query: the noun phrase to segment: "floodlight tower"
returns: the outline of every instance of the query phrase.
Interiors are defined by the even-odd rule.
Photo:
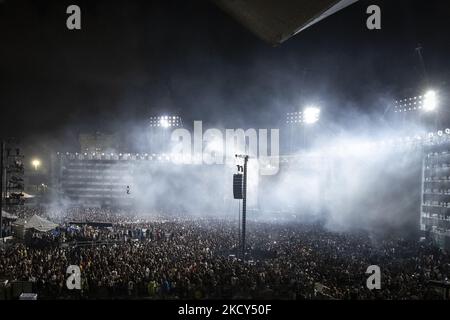
[[[165,152],[165,149],[168,142],[167,136],[168,136],[171,130],[182,126],[182,120],[180,116],[166,115],[158,116],[150,117],[149,122],[149,136],[150,148],[152,152],[156,153],[160,153]]]
[[[321,111],[319,107],[313,106],[307,106],[301,111],[297,112],[287,113],[286,118],[286,122],[290,127],[290,134],[289,143],[290,153],[294,152],[293,151],[292,141],[293,139],[293,130],[294,126],[301,125],[302,132],[302,136],[303,148],[306,144],[306,127],[311,126],[315,124],[319,121]]]
[[[320,113],[320,109],[316,107],[312,106],[308,106],[310,107],[305,108],[303,112],[303,122],[306,124],[312,124],[316,123],[319,119]]]
[[[403,128],[408,122],[415,121],[420,122],[420,125],[429,127],[428,126],[432,124],[432,130],[438,130],[438,121],[440,120],[439,109],[440,100],[439,97],[439,92],[431,89],[430,89],[421,95],[404,98],[396,101],[386,109],[385,114],[391,110],[396,114],[396,119],[401,122]]]
[[[437,130],[438,128],[439,117],[438,102],[438,98],[437,93],[433,90],[428,90],[424,95],[423,104],[423,108],[425,112],[430,113],[434,113],[434,129]]]
[[[434,111],[437,107],[437,96],[435,91],[434,90],[430,90],[425,93],[423,103],[423,107],[424,111],[429,112],[430,112]]]

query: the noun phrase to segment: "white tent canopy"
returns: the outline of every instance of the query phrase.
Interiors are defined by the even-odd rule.
[[[47,232],[56,228],[58,225],[37,215],[33,215],[31,218],[27,219],[20,219],[14,222],[14,225],[19,226],[23,226],[24,230],[30,229],[34,229],[41,232]]]

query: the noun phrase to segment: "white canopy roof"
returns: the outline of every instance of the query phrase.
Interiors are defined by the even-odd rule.
[[[23,226],[25,230],[26,229],[34,229],[38,231],[45,232],[55,229],[58,225],[37,215],[33,215],[31,218],[27,219],[20,219],[14,222],[14,225],[21,226]]]

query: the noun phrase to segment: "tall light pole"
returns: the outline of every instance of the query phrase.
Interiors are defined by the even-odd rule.
[[[249,156],[247,155],[236,155],[236,158],[240,158],[244,159],[243,173],[242,192],[242,230],[241,239],[242,237],[241,246],[241,251],[242,261],[245,262],[246,239],[246,210],[247,188],[247,171]]]
[[[427,74],[424,60],[422,52],[423,51],[423,47],[419,44],[417,48],[414,50],[417,52],[421,66],[423,74],[425,84],[429,85],[428,84],[428,78]]]

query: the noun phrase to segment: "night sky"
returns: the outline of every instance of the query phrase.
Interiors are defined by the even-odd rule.
[[[209,1],[96,1],[43,1],[3,0],[0,4],[0,80],[1,136],[19,136],[36,147],[46,151],[55,145],[75,145],[77,133],[93,131],[115,132],[139,126],[150,116],[175,113],[183,117],[185,123],[203,119],[208,124],[231,128],[256,126],[277,127],[287,111],[297,110],[301,105],[313,102],[320,105],[329,117],[349,109],[368,114],[381,114],[391,100],[419,94],[427,87],[435,87],[442,91],[449,88],[450,74],[450,7],[448,1],[411,1],[405,0],[361,1],[299,34],[276,48],[259,39]],[[382,8],[382,31],[369,31],[366,27],[366,7],[376,3]],[[82,12],[82,31],[69,31],[66,27],[66,7],[71,4],[80,5]],[[415,48],[422,44],[428,83],[424,77]]]

